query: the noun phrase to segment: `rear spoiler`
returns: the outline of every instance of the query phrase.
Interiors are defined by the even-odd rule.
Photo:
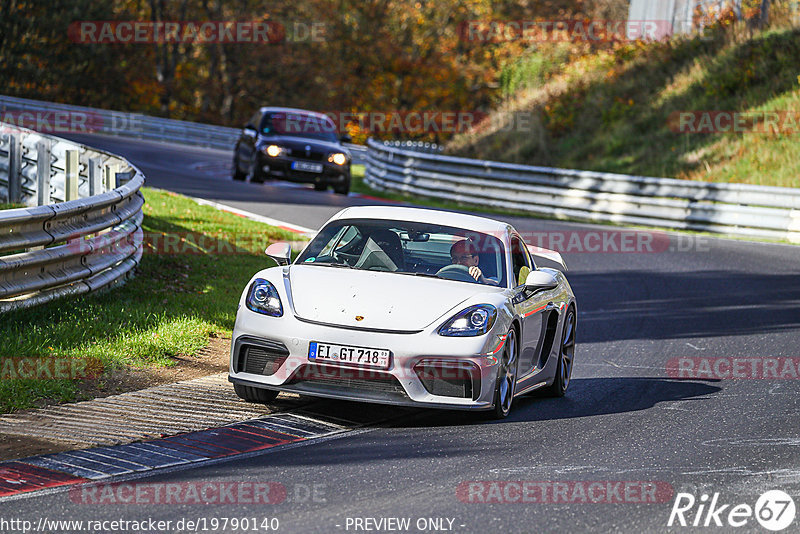
[[[559,264],[563,267],[565,271],[568,270],[567,266],[560,253],[555,251],[538,247],[531,245],[527,245],[527,249],[531,255],[539,257]]]

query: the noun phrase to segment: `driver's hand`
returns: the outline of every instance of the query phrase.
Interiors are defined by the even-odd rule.
[[[479,281],[482,277],[483,276],[481,270],[476,266],[472,266],[470,267],[469,268],[469,274],[477,281]]]

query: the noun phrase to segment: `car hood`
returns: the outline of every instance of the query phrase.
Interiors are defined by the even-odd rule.
[[[315,266],[294,265],[289,268],[288,283],[296,316],[301,319],[339,326],[392,331],[420,331],[449,312],[455,313],[465,301],[483,292],[486,286],[461,282],[390,273]]]
[[[303,152],[306,146],[311,147],[311,150],[320,151],[340,152],[349,153],[340,143],[317,139],[294,136],[286,136],[274,135],[276,136],[262,137],[262,144],[275,144],[292,150]]]

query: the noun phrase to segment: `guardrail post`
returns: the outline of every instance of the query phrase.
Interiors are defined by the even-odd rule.
[[[74,200],[78,198],[79,162],[79,150],[66,150],[65,153],[66,157],[65,172],[65,201]]]
[[[9,159],[8,188],[9,202],[13,204],[21,203],[22,197],[21,160],[22,150],[20,134],[10,133],[8,138],[9,142]]]
[[[89,158],[88,163],[89,191],[89,195],[93,196],[104,192],[103,182],[104,182],[103,178],[102,163],[100,159],[96,158]]]
[[[104,167],[105,173],[105,187],[107,191],[112,190],[116,188],[116,182],[117,164],[109,164]]]
[[[50,185],[51,163],[51,141],[48,139],[42,139],[37,144],[37,205],[42,206],[50,203]]]

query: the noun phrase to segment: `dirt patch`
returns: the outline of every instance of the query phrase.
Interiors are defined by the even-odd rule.
[[[172,367],[150,368],[127,368],[117,369],[99,379],[83,381],[78,396],[78,400],[86,400],[105,397],[165,384],[182,381],[227,371],[229,364],[231,339],[223,337],[210,337],[208,345],[194,356],[181,358],[173,358],[176,364]],[[61,441],[53,441],[23,436],[0,433],[0,460],[5,460],[85,448],[83,444]],[[47,407],[45,403],[40,407]]]
[[[100,398],[127,392],[141,390],[149,387],[191,379],[227,371],[229,366],[230,350],[231,339],[223,337],[210,337],[208,345],[202,349],[194,356],[179,358],[171,358],[177,364],[171,367],[147,368],[137,368],[133,367],[118,369],[106,374],[99,380],[87,380],[83,382],[78,395],[79,400],[89,400],[95,398]]]

